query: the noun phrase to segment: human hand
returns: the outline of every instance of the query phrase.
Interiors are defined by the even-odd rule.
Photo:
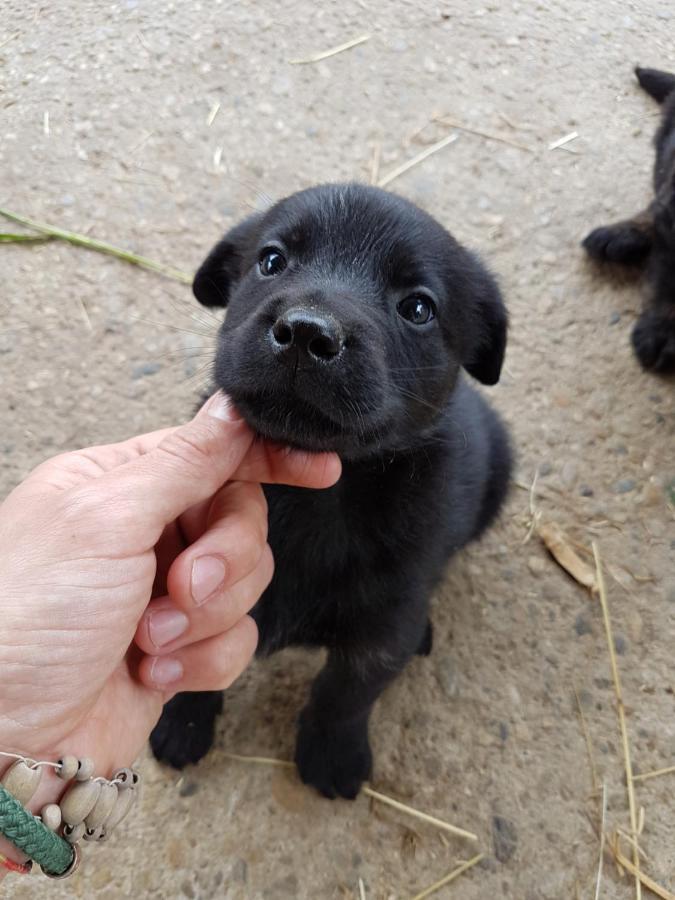
[[[257,641],[257,629],[247,613],[272,578],[273,562],[267,542],[267,509],[259,482],[279,482],[317,488],[331,486],[340,475],[340,461],[332,454],[312,455],[259,441],[224,396],[216,394],[188,425],[63,455],[41,465],[0,505],[0,591],[4,602],[0,629],[0,748],[37,758],[54,760],[65,752],[94,759],[98,775],[134,761],[168,699],[179,690],[213,690],[227,687],[250,661]]]

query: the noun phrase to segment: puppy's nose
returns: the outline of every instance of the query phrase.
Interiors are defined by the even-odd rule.
[[[272,327],[271,336],[275,348],[289,358],[293,357],[292,350],[313,362],[320,361],[325,362],[334,359],[344,347],[344,333],[339,323],[330,315],[303,308],[296,307],[288,310],[279,317]]]

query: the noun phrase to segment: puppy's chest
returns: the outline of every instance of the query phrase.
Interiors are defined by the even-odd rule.
[[[425,508],[424,518],[429,525],[436,514],[434,504],[424,503],[428,485],[385,486],[375,478],[372,484],[345,486],[318,492],[273,486],[266,489],[270,515],[269,541],[275,557],[275,574],[272,583],[253,611],[261,635],[260,650],[264,654],[293,643],[332,645],[371,626],[383,616],[395,596],[421,590],[419,528],[419,507]]]

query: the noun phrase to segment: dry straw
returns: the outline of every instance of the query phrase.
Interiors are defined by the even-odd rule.
[[[364,794],[374,800],[389,806],[410,816],[451,834],[472,841],[478,841],[477,835],[400,802],[365,785],[361,790]],[[478,863],[483,857],[482,853],[454,869],[442,879],[415,896],[412,900],[422,900],[457,878],[466,871]],[[295,764],[289,761],[263,756],[254,756],[223,752],[223,756],[228,759],[241,762],[291,769],[295,769]],[[361,881],[358,888],[361,892]]]
[[[35,221],[6,209],[0,208],[0,215],[10,220],[21,224],[50,238],[60,239],[73,245],[80,246],[117,258],[142,268],[153,271],[159,274],[185,284],[191,284],[192,276],[174,268],[154,261],[150,259],[119,248],[105,242],[53,226]]]
[[[315,63],[336,55],[353,48],[369,40],[371,36],[366,34],[336,46],[327,50],[318,52],[306,58],[289,60],[290,65],[303,65]]]
[[[458,134],[451,134],[422,151],[411,159],[397,167],[379,179],[377,185],[382,188],[389,184],[394,180],[435,153],[452,143],[458,139]]]
[[[616,700],[619,723],[622,741],[627,789],[631,831],[634,836],[639,834],[633,779],[629,740],[619,672],[617,663],[606,588],[600,555],[595,540],[592,545],[596,569],[596,575],[609,653]],[[633,863],[635,879],[635,888],[636,900],[641,900],[640,858],[636,846],[633,846]]]

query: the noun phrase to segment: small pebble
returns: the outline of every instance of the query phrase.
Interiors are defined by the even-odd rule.
[[[560,473],[560,480],[564,487],[568,488],[572,488],[577,478],[578,472],[578,465],[574,460],[569,460],[563,464]]]
[[[612,326],[620,322],[621,318],[620,314],[617,312],[613,312],[610,316],[609,321],[609,325]]]
[[[184,797],[190,797],[196,794],[199,789],[199,785],[196,780],[188,779],[183,779],[179,789],[179,796]]]
[[[551,474],[552,470],[552,465],[548,462],[544,462],[539,465],[539,474],[541,477],[545,477]]]
[[[579,491],[580,495],[584,497],[590,497],[594,495],[594,490],[588,485],[584,484],[580,486]]]
[[[133,368],[131,376],[132,380],[138,380],[143,377],[149,376],[157,373],[161,368],[161,364],[156,362],[141,363]]]
[[[627,629],[631,640],[636,644],[640,642],[643,631],[643,621],[638,611],[634,609],[630,609],[627,614]]]
[[[581,613],[576,617],[574,626],[577,635],[581,636],[592,633],[592,627],[590,623],[583,613]]]
[[[450,699],[455,699],[459,693],[459,684],[455,664],[450,656],[440,657],[436,666],[436,676],[441,687],[446,696]]]
[[[492,832],[496,858],[503,863],[511,859],[516,850],[518,842],[517,831],[514,823],[510,820],[500,816],[494,816],[492,824]]]
[[[623,636],[616,634],[614,637],[614,644],[615,650],[618,655],[625,655],[627,648],[627,641]]]
[[[528,567],[530,571],[533,575],[541,575],[545,571],[546,567],[546,563],[541,557],[532,555],[528,557]]]
[[[628,493],[634,490],[636,486],[636,481],[633,479],[621,479],[613,485],[613,489],[615,493],[619,494],[623,494]]]

